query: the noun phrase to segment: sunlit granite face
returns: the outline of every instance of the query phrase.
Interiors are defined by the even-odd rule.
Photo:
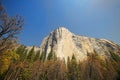
[[[72,33],[67,29],[63,27],[60,27],[58,28],[53,31],[46,37],[44,39],[40,47],[40,51],[46,53],[48,56],[48,52],[49,54],[52,49],[53,51],[57,56],[58,57],[62,59],[65,58],[66,61],[68,56],[71,58],[73,54],[76,56],[77,60],[83,60],[87,57],[87,53],[93,53],[94,51],[99,55],[105,57],[110,57],[110,51],[114,52],[115,53],[120,53],[120,52],[117,51],[120,51],[120,47],[116,44],[108,40],[104,39],[100,39],[92,38],[76,35]]]

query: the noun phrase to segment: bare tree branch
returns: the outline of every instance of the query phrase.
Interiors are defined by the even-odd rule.
[[[7,49],[12,48],[13,44],[14,43],[18,40],[17,39],[16,35],[19,34],[22,29],[24,21],[24,19],[20,16],[17,15],[13,17],[9,17],[7,13],[6,12],[5,8],[1,5],[0,6],[0,54],[3,50]]]

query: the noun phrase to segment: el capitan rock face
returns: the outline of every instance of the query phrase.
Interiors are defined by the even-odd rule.
[[[116,53],[116,54],[120,55],[120,46],[108,40],[104,39],[100,39],[92,38],[76,35],[72,33],[67,29],[63,27],[60,27],[58,28],[53,31],[46,37],[44,39],[40,47],[40,51],[45,53],[47,54],[46,57],[51,50],[56,54],[56,56],[62,59],[64,58],[67,59],[68,55],[70,58],[74,54],[77,60],[82,60],[86,58],[87,57],[87,53],[93,53],[94,51],[99,55],[104,57],[108,57],[109,59],[110,55],[111,57],[110,52]]]

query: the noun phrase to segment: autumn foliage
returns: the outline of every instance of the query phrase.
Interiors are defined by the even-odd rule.
[[[92,53],[88,53],[87,58],[84,60],[80,61],[76,60],[76,56],[73,54],[72,58],[68,56],[68,59],[62,59],[57,57],[53,50],[46,56],[46,53],[34,50],[34,46],[29,50],[23,45],[17,45],[17,48],[16,46],[17,40],[16,35],[21,31],[23,24],[23,20],[21,17],[17,16],[13,17],[9,17],[4,8],[0,4],[0,80],[120,80],[120,55],[116,55],[119,54],[120,54],[120,53],[113,53],[110,51],[111,56],[109,57],[111,58],[105,58],[103,55],[102,57],[95,52],[95,51]]]

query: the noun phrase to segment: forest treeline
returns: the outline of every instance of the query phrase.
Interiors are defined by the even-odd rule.
[[[17,35],[22,30],[24,21],[22,17],[17,15],[17,16],[10,17],[7,13],[2,5],[0,3],[0,80],[120,80],[120,57],[116,53],[112,53],[110,50],[111,57],[107,58],[104,58],[104,59],[100,56],[94,51],[93,53],[88,53],[87,57],[85,60],[81,61],[76,60],[76,58],[74,54],[73,54],[72,58],[68,57],[66,61],[63,57],[63,59],[59,59],[51,49],[51,51],[48,55],[43,52],[37,51],[35,51],[35,47],[34,46],[29,50],[25,47],[27,46],[19,45],[18,46],[17,40],[18,42]]]
[[[45,53],[41,53],[40,51],[35,51],[34,49],[34,45],[30,50],[26,49],[26,47],[22,45],[15,50],[13,50],[13,51],[16,56],[16,58],[13,58],[10,63],[11,64],[7,64],[9,66],[6,70],[4,69],[6,65],[5,63],[3,66],[3,68],[4,72],[1,75],[1,80],[119,80],[120,78],[120,57],[117,55],[111,52],[111,56],[110,59],[104,59],[97,54],[96,52],[92,53],[88,53],[88,56],[86,60],[81,61],[77,61],[74,54],[73,54],[72,58],[67,57],[67,61],[66,63],[65,59],[60,59],[56,57],[55,53],[51,51],[48,55],[45,55]],[[6,61],[4,62],[6,63]]]

